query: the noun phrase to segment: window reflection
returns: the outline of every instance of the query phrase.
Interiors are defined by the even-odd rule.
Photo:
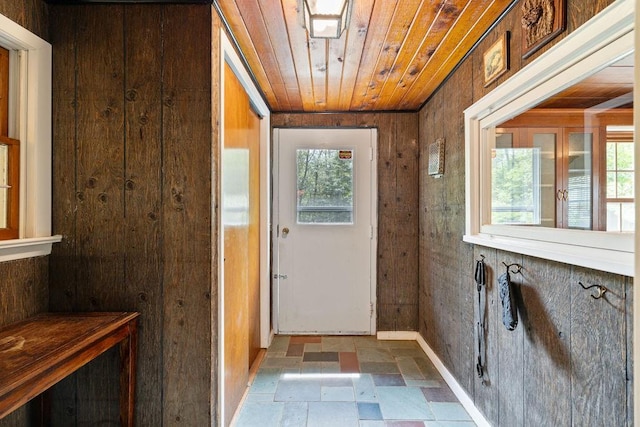
[[[495,127],[495,139],[491,154],[491,224],[533,225],[537,226],[618,232],[634,231],[634,169],[633,158],[634,146],[633,121],[633,55],[624,58],[545,100],[537,106]]]

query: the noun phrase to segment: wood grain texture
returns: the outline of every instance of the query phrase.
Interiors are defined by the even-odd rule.
[[[634,313],[633,306],[634,302],[633,287],[634,278],[627,277],[625,280],[625,299],[626,301],[625,314],[626,350],[626,387],[627,393],[626,401],[627,415],[626,426],[634,426],[634,394],[633,390],[634,386],[633,362],[634,358],[633,355],[634,351],[633,346]]]
[[[140,360],[146,360],[145,364],[139,364],[137,396],[145,396],[146,406],[155,410],[143,410],[143,405],[137,405],[136,417],[139,425],[161,425],[161,397],[154,392],[162,385],[162,360],[155,348],[162,338],[162,291],[158,284],[162,283],[163,272],[161,215],[162,203],[162,135],[161,130],[162,98],[162,27],[163,9],[159,6],[138,6],[128,8],[124,17],[125,46],[124,137],[124,247],[125,253],[123,303],[140,312],[138,348]]]
[[[212,156],[211,115],[212,96],[211,91],[211,27],[212,19],[210,6],[167,6],[164,11],[163,28],[164,34],[180,34],[180,37],[165,37],[163,45],[163,97],[162,130],[163,140],[162,223],[164,244],[163,299],[163,403],[163,424],[205,425],[211,423],[211,355],[214,350],[211,346],[211,289],[212,285],[211,256],[211,160]]]
[[[525,329],[524,351],[525,355],[524,372],[525,383],[524,412],[525,426],[544,425],[571,425],[571,383],[570,324],[571,315],[570,304],[570,270],[557,263],[526,257],[523,263],[524,268],[522,289],[522,304],[524,308],[522,315],[522,324]]]
[[[498,419],[499,359],[501,350],[498,346],[498,338],[503,327],[501,320],[501,304],[497,279],[505,270],[499,266],[498,250],[478,247],[474,249],[474,261],[485,257],[486,271],[486,280],[484,314],[484,355],[485,361],[484,374],[481,379],[478,375],[474,375],[474,397],[476,405],[487,419]],[[474,306],[474,319],[478,318],[478,302]],[[477,290],[472,287],[467,291],[477,295]],[[475,340],[479,339],[476,331]],[[472,263],[469,268],[476,267]]]
[[[0,339],[3,349],[3,356],[0,360],[2,371],[0,393],[0,416],[4,416],[101,354],[109,348],[124,340],[128,348],[128,339],[135,324],[136,313],[92,313],[86,315],[80,314],[76,315],[42,314],[8,325],[0,330]],[[135,361],[135,354],[130,354],[130,359]]]
[[[418,227],[417,208],[418,149],[417,142],[418,134],[417,115],[412,113],[347,113],[343,114],[272,114],[271,119],[272,127],[376,127],[378,131],[378,199],[377,330],[417,330],[418,306],[418,237],[415,231]]]
[[[629,371],[632,365],[630,352],[631,314],[629,278],[620,278],[572,266],[460,243],[464,230],[464,125],[462,121],[464,109],[493,89],[495,85],[484,88],[480,72],[483,51],[505,31],[512,32],[511,69],[504,78],[508,78],[529,62],[520,59],[520,18],[516,12],[517,7],[505,16],[431,98],[420,111],[419,221],[420,279],[419,331],[472,398],[491,424],[499,426],[554,425],[621,425],[632,423]],[[469,302],[474,293],[472,276],[473,262],[480,253],[491,256],[490,269],[495,270],[492,282],[503,271],[502,261],[523,263],[525,270],[524,276],[512,276],[520,295],[522,314],[516,331],[507,331],[499,321],[498,312],[492,313],[487,349],[493,355],[487,359],[490,384],[480,385],[472,365],[474,330],[453,323],[465,323],[449,314],[458,313],[469,321]],[[588,277],[614,289],[621,289],[622,283],[627,283],[626,291],[612,295],[615,300],[594,306],[576,299],[582,294],[573,288],[577,281]],[[440,136],[446,139],[445,176],[437,180],[427,176],[427,146]],[[569,0],[567,4],[571,31],[611,2]],[[447,284],[458,280],[458,292],[448,292]],[[448,271],[441,266],[455,264],[460,273]],[[585,360],[587,354],[595,353],[593,361]],[[563,35],[551,42],[552,47]],[[587,319],[590,305],[592,318]],[[616,298],[623,294],[624,302]]]
[[[217,132],[212,101],[212,81],[219,72],[211,36],[221,25],[208,6],[143,5],[62,6],[52,5],[54,45],[54,231],[65,235],[51,256],[50,310],[134,310],[143,313],[140,320],[136,420],[141,425],[175,424],[198,425],[210,424],[216,413],[215,327],[215,258],[212,203],[213,137]],[[110,350],[54,388],[52,407],[54,425],[91,424],[100,421],[118,423],[118,353]]]
[[[32,258],[0,263],[0,310],[0,327],[19,321],[47,310],[49,295],[49,270],[50,262],[49,257]],[[48,23],[47,7],[44,2],[9,0],[0,3],[0,13],[45,39],[48,39]],[[31,404],[29,404],[0,419],[0,427],[27,426],[33,421]]]
[[[623,425],[627,422],[626,405],[627,392],[626,378],[627,360],[626,347],[626,319],[624,315],[626,307],[625,277],[575,267],[571,279],[571,365],[572,423],[583,426],[612,425]],[[587,285],[606,283],[608,291],[602,299],[598,300],[593,299],[590,292],[582,289],[577,282]]]
[[[76,22],[76,36],[78,41],[76,55],[87,60],[76,62],[76,113],[79,123],[92,124],[76,128],[77,204],[76,225],[78,235],[84,236],[77,241],[78,283],[91,283],[91,286],[77,286],[77,308],[82,311],[117,310],[114,298],[121,290],[124,276],[123,183],[123,136],[124,100],[113,97],[113,93],[122,93],[124,88],[123,27],[114,25],[103,18],[107,13],[116,21],[123,21],[123,8],[101,6],[79,17]],[[117,403],[118,387],[115,352],[111,351],[105,358],[100,358],[78,373],[78,404],[76,411],[79,422],[89,422],[93,419],[107,419],[119,417],[117,404],[100,404],[101,400]]]
[[[331,40],[309,38],[304,26],[300,2],[296,0],[270,0],[263,2],[244,0],[220,0],[220,8],[256,76],[270,106],[275,112],[297,112],[417,110],[458,63],[463,56],[509,4],[511,0],[451,0],[446,2],[370,0],[353,2],[350,22],[340,38]]]
[[[495,389],[497,396],[497,417],[500,421],[500,425],[509,426],[523,426],[525,421],[524,412],[524,386],[525,382],[523,360],[526,360],[524,352],[524,324],[512,331],[507,330],[499,320],[498,325],[497,345],[499,352],[497,359],[497,383]],[[518,309],[519,323],[523,322],[523,314],[526,309],[522,297],[521,289],[523,281],[523,274],[511,274],[513,297]],[[497,257],[498,263],[493,267],[497,269],[496,279],[506,268],[500,263],[523,265],[522,256],[502,251],[497,251]],[[499,312],[498,319],[501,318]]]
[[[259,165],[260,153],[259,119],[251,108],[249,97],[242,85],[229,66],[225,63],[224,72],[225,98],[224,103],[224,134],[223,149],[225,153],[242,150],[248,154],[247,164],[243,167],[232,163],[227,163],[223,154],[223,168],[236,168],[235,174],[245,174],[248,205],[245,212],[247,219],[246,224],[224,223],[224,274],[225,278],[224,303],[225,333],[224,340],[225,362],[224,368],[225,410],[225,425],[230,422],[245,392],[249,378],[249,369],[260,349],[259,322],[260,283],[259,278],[260,238],[259,233],[260,199],[259,195],[260,185]],[[221,204],[232,203],[225,198],[225,194],[230,194],[229,190],[222,189]]]

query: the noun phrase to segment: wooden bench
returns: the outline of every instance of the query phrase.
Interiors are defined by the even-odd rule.
[[[120,421],[122,426],[133,426],[134,418],[135,367],[136,359],[137,329],[137,318],[140,313],[128,313],[46,313],[0,328],[0,419],[45,391],[58,382],[109,349],[119,344],[121,365],[120,382]],[[43,414],[43,420],[48,419],[48,414]]]

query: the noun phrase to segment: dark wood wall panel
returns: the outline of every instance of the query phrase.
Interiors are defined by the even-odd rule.
[[[49,24],[48,5],[44,1],[36,0],[6,0],[0,3],[0,14],[2,14],[45,40],[49,41]]]
[[[212,164],[218,135],[213,125],[212,84],[218,73],[216,48],[219,23],[210,5],[129,5],[51,6],[54,59],[54,231],[65,237],[52,253],[49,308],[55,311],[92,311],[127,310],[140,312],[136,422],[141,425],[209,425],[216,415],[216,305],[212,300],[216,285],[214,213],[212,209]],[[109,351],[54,388],[53,415],[55,425],[118,423],[118,371],[116,351]]]
[[[76,91],[76,190],[76,246],[77,278],[75,309],[82,311],[98,311],[123,310],[124,272],[124,133],[124,100],[121,95],[124,91],[123,25],[112,25],[123,21],[124,7],[97,6],[89,13],[78,14],[76,20]],[[94,420],[118,419],[118,390],[116,354],[113,350],[78,372],[77,385],[78,404],[75,411],[78,423],[86,424]]]
[[[210,422],[211,359],[205,356],[218,349],[212,347],[211,312],[211,163],[213,147],[211,143],[211,79],[211,38],[212,28],[210,7],[171,6],[166,9],[164,19],[164,33],[173,35],[164,39],[164,91],[163,125],[164,153],[163,194],[164,280],[164,295],[163,356],[165,376],[163,390],[164,425],[169,425],[179,421],[189,425],[204,425]]]
[[[420,111],[419,227],[420,231],[419,331],[492,424],[497,426],[554,425],[632,425],[630,388],[632,309],[631,278],[591,270],[463,243],[461,239],[464,232],[464,110],[605,7],[612,2],[568,0],[568,30],[529,59],[522,61],[520,50],[520,22],[518,5],[498,23],[476,49]],[[477,296],[473,277],[474,261],[484,255],[488,266],[486,352],[485,377],[480,379],[475,372]],[[507,331],[501,321],[501,308],[496,279],[505,269],[501,262],[522,264],[524,274],[512,276],[516,296],[520,307],[520,323],[515,331]],[[511,68],[499,81],[485,88],[481,76],[482,52],[507,30],[511,33]],[[446,140],[444,178],[434,179],[427,175],[427,145],[442,137]],[[595,301],[577,285],[578,281],[603,284],[612,290],[606,299]]]
[[[48,310],[49,257],[37,257],[0,263],[0,327]],[[19,0],[7,0],[0,2],[0,13],[44,39],[50,42],[48,27],[49,18],[47,5],[42,1]],[[30,416],[30,405],[26,405],[0,420],[0,427],[24,426],[32,424]]]
[[[272,127],[376,127],[378,131],[378,204],[377,329],[382,331],[397,330],[417,330],[418,308],[418,236],[416,232],[418,228],[418,219],[416,214],[418,207],[418,138],[417,115],[412,113],[363,113],[323,114],[303,113],[301,114],[275,114],[271,116]]]

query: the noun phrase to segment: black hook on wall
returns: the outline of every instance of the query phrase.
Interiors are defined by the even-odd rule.
[[[512,274],[521,274],[522,268],[522,266],[521,265],[517,263],[507,264],[503,261],[502,264],[506,267],[508,272]],[[511,270],[512,268],[513,267],[518,268],[515,271]]]
[[[580,281],[578,283],[584,290],[588,290],[594,288],[596,288],[596,294],[591,294],[592,299],[599,299],[603,297],[604,295],[608,290],[606,287],[600,285],[596,285],[586,286]]]

